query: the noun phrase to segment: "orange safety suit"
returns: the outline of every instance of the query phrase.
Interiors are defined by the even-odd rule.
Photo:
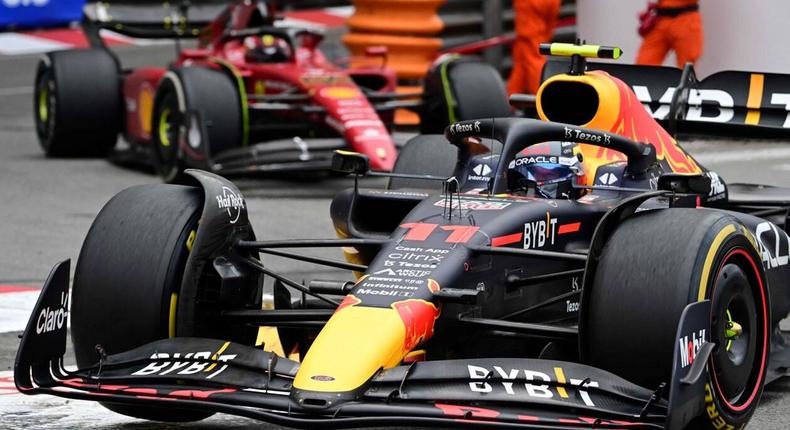
[[[644,38],[637,57],[636,63],[646,65],[661,65],[670,49],[675,52],[678,66],[682,68],[686,62],[695,63],[702,53],[703,39],[703,30],[701,17],[698,10],[688,11],[679,11],[685,8],[698,6],[698,0],[659,0],[658,5],[659,15],[655,26]],[[678,13],[673,16],[673,10]]]
[[[535,94],[538,89],[542,68],[546,60],[539,52],[539,43],[550,42],[558,18],[561,0],[514,0],[513,5],[515,16],[515,25],[516,39],[512,46],[512,52],[513,66],[508,83],[508,94],[521,93]]]

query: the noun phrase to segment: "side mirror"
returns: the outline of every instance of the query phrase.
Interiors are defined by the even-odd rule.
[[[354,152],[341,150],[335,150],[332,159],[332,170],[341,173],[359,175],[364,175],[370,171],[369,159],[366,155]]]
[[[705,175],[688,175],[672,173],[668,173],[660,176],[657,185],[658,189],[670,191],[683,194],[690,194],[709,195],[711,188],[711,178]]]

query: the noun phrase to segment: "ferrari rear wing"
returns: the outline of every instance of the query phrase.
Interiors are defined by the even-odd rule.
[[[25,394],[47,394],[70,398],[136,405],[221,412],[298,428],[340,428],[389,425],[560,429],[577,428],[682,428],[704,408],[702,378],[707,356],[701,351],[690,366],[688,351],[675,350],[675,366],[670,387],[662,384],[654,389],[640,387],[604,370],[577,363],[537,359],[503,358],[462,359],[418,362],[381,371],[357,395],[342,402],[307,402],[311,398],[291,396],[293,380],[299,369],[299,363],[256,348],[215,339],[175,338],[156,341],[125,352],[109,354],[98,344],[95,365],[69,372],[62,364],[66,346],[66,323],[69,306],[69,262],[65,261],[55,266],[46,282],[23,335],[14,366],[14,378],[18,390]],[[704,301],[687,306],[678,328],[678,340],[706,325],[711,303]],[[712,343],[700,349],[712,350]]]
[[[741,71],[721,71],[699,80],[690,64],[683,69],[671,67],[648,66],[587,62],[587,70],[603,70],[621,79],[633,89],[638,98],[655,119],[663,122],[672,134],[676,131],[718,134],[722,133],[750,135],[760,137],[790,137],[790,75]],[[554,75],[567,72],[569,64],[567,59],[551,58],[543,69],[543,80]]]

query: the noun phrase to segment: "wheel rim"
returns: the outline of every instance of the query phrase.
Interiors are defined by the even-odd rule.
[[[171,92],[163,96],[160,107],[156,113],[154,135],[155,133],[154,146],[154,150],[157,155],[160,174],[166,182],[172,182],[179,170],[178,161],[178,136],[180,127],[179,122],[180,115],[177,106],[177,100],[175,94]]]
[[[166,108],[160,113],[159,123],[157,128],[159,137],[160,144],[166,147],[170,146],[172,141],[174,140],[173,132],[175,127],[171,122],[171,112],[170,108]]]
[[[742,249],[734,249],[727,254],[719,267],[712,294],[711,339],[717,346],[710,359],[713,384],[718,395],[724,405],[736,413],[746,410],[753,403],[762,384],[767,354],[767,307],[763,285],[757,265],[751,255]]]
[[[54,83],[49,77],[49,71],[45,70],[39,74],[38,80],[35,89],[36,93],[34,99],[34,108],[37,132],[41,140],[47,146],[52,133],[51,132],[52,126],[55,120],[55,105],[56,101],[54,97]]]
[[[38,100],[38,114],[39,118],[42,123],[47,123],[49,116],[49,109],[48,102],[49,94],[48,87],[44,84],[39,91]]]

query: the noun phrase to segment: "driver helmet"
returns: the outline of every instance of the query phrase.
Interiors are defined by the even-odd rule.
[[[508,183],[511,191],[544,198],[555,199],[572,199],[575,195],[573,186],[584,173],[581,164],[581,153],[576,149],[578,144],[571,142],[550,141],[531,146],[518,154],[508,165]]]
[[[252,36],[245,38],[244,45],[247,49],[245,55],[246,61],[252,63],[275,63],[288,61],[291,57],[292,53],[290,45],[283,39],[269,34],[261,36]]]

